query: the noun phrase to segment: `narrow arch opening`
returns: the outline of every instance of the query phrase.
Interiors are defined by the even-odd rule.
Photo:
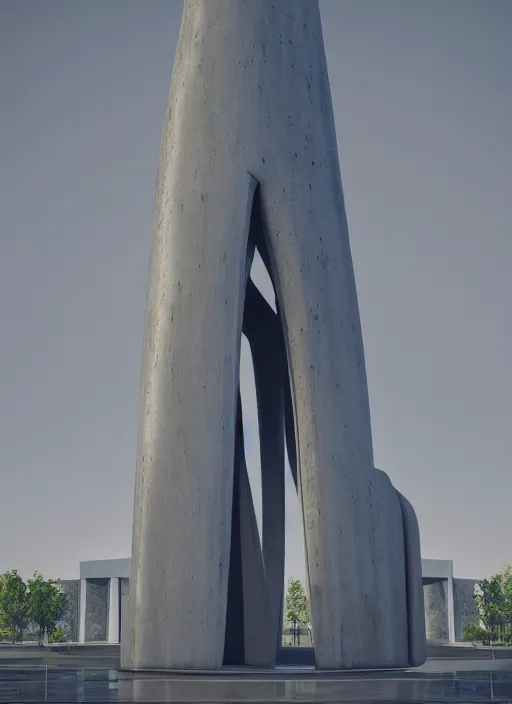
[[[282,643],[286,580],[289,576],[305,582],[302,516],[296,489],[297,469],[294,426],[285,347],[282,326],[272,280],[257,191],[252,210],[247,252],[246,285],[240,354],[239,405],[236,438],[233,496],[232,531],[224,664],[259,665],[276,660]],[[290,462],[286,451],[286,443],[290,453]]]
[[[285,443],[285,563],[283,593],[285,597],[289,578],[300,580],[306,590],[307,580],[305,554],[303,517],[296,482],[293,475],[288,455],[288,449]],[[244,430],[251,439],[250,444],[246,443],[247,461],[251,483],[256,510],[259,517],[259,532],[261,541],[261,516],[262,512],[261,497],[261,458],[259,440],[259,427],[256,400],[256,389],[254,383],[254,373],[251,354],[246,338],[244,338],[244,351],[250,358],[253,385],[251,389],[250,410],[246,415],[244,410]],[[276,293],[273,286],[270,274],[257,248],[256,248],[250,274],[251,279],[270,307],[276,314]],[[286,629],[286,614],[285,603],[283,603],[283,624]],[[255,457],[254,462],[249,460],[251,452]],[[241,389],[243,383],[247,386],[247,381],[241,379]],[[283,637],[283,644],[289,642],[287,638]],[[254,438],[257,442],[257,460],[256,457],[256,445]]]

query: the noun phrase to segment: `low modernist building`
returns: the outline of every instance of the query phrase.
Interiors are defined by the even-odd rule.
[[[131,558],[88,561],[80,562],[80,579],[62,582],[62,588],[68,596],[68,610],[63,625],[69,641],[120,643],[128,603],[130,568]],[[458,642],[462,640],[464,626],[477,622],[478,616],[473,597],[476,580],[454,578],[452,560],[423,560],[422,566],[427,638],[431,641],[448,642]]]

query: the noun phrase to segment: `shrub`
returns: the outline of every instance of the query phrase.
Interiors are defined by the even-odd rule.
[[[463,640],[467,642],[485,642],[489,640],[489,634],[486,629],[482,628],[478,623],[464,626],[463,635]]]
[[[48,639],[49,643],[62,643],[67,641],[67,637],[65,632],[60,625],[51,634]]]

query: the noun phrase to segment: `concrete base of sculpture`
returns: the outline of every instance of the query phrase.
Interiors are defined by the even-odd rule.
[[[142,379],[140,428],[134,518],[130,621],[122,651],[123,668],[219,669],[225,662],[273,667],[281,635],[284,565],[284,434],[303,510],[308,581],[317,666],[325,669],[403,667],[425,660],[419,535],[413,509],[397,494],[387,476],[374,468],[364,353],[317,0],[186,0],[161,147],[152,240]],[[260,546],[244,459],[239,390],[239,361],[242,329],[248,336],[254,360],[262,451],[263,534]],[[248,277],[256,247],[267,265],[276,293],[277,315],[266,305]]]

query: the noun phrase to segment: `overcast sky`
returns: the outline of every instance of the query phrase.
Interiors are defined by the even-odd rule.
[[[423,557],[454,559],[456,576],[482,578],[512,559],[511,527],[512,472],[509,444],[512,431],[512,2],[508,0],[320,0],[366,353],[376,462],[415,506],[420,522]],[[130,555],[140,369],[149,242],[159,146],[182,7],[181,0],[0,0],[0,468],[1,474],[0,571],[16,567],[27,577],[35,568],[50,576],[76,579],[80,560],[122,557]],[[287,530],[287,575],[303,576],[302,530],[297,500],[290,485]],[[254,405],[246,405],[251,477],[257,488],[257,437]],[[244,353],[242,369],[244,396],[251,397],[250,361]],[[261,269],[255,277],[266,286]]]

